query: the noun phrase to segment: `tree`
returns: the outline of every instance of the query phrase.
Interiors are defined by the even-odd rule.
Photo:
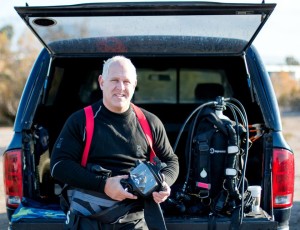
[[[287,65],[299,65],[299,61],[297,60],[296,59],[296,58],[292,56],[287,56],[289,57],[286,57],[285,61]]]
[[[279,73],[274,73],[271,75],[271,79],[278,102],[281,107],[297,110],[299,110],[300,108],[300,86],[298,81],[294,78],[287,72],[277,72]]]
[[[31,67],[41,46],[37,46],[37,42],[32,39],[36,39],[32,36],[34,35],[30,35],[28,30],[23,33],[20,37],[15,49],[12,49],[13,30],[12,26],[8,25],[0,29],[0,80],[0,124],[11,124],[15,117],[22,91]]]
[[[11,76],[10,78],[11,72],[10,64],[11,58],[11,52],[10,48],[11,44],[11,40],[13,36],[13,30],[12,26],[8,25],[0,29],[0,45],[1,43],[0,50],[0,118],[1,123],[6,123],[9,116],[7,114],[10,109],[9,107],[10,103],[10,99],[11,97],[9,87],[11,84]]]

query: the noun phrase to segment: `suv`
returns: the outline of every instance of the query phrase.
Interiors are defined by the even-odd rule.
[[[138,84],[133,100],[135,104],[156,114],[163,122],[172,145],[174,145],[183,124],[192,111],[204,102],[201,98],[220,96],[237,99],[244,106],[250,128],[256,128],[255,134],[250,133],[253,142],[246,160],[248,185],[258,185],[262,186],[261,212],[257,215],[244,215],[242,219],[242,229],[288,229],[294,190],[294,154],[283,137],[280,114],[271,82],[257,51],[251,44],[256,36],[275,8],[276,4],[237,4],[181,1],[177,2],[100,3],[45,7],[15,7],[16,11],[44,46],[29,75],[20,102],[14,125],[14,135],[4,154],[4,178],[7,211],[11,229],[62,229],[65,216],[59,207],[59,183],[52,178],[49,168],[50,156],[55,141],[64,123],[70,114],[102,98],[97,81],[103,61],[114,55],[124,55],[130,58],[137,68]],[[205,215],[164,215],[168,229],[198,229],[209,226],[209,217]],[[179,156],[181,170],[178,180],[184,179],[186,172],[184,164],[185,134],[174,152]],[[216,229],[228,228],[231,221],[229,216],[215,219]]]

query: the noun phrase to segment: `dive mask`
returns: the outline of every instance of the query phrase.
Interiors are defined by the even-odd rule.
[[[136,167],[131,170],[128,179],[122,179],[121,182],[122,186],[129,192],[142,197],[147,197],[152,194],[152,192],[161,190],[162,188],[162,184],[164,180],[163,176],[160,171],[165,167],[166,167],[166,164],[161,162],[156,156],[154,159],[154,163],[148,162],[137,161],[136,166]]]

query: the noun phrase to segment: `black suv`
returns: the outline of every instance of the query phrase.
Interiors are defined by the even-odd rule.
[[[97,81],[104,60],[115,55],[123,55],[131,59],[137,68],[138,78],[138,86],[133,99],[135,104],[156,114],[162,120],[172,145],[174,145],[183,124],[194,109],[209,98],[213,100],[218,96],[237,99],[244,107],[247,114],[249,128],[254,129],[255,133],[249,132],[253,142],[248,154],[246,175],[249,185],[258,185],[262,186],[261,212],[257,215],[243,215],[241,229],[288,229],[294,190],[294,155],[283,136],[279,109],[269,76],[258,53],[251,43],[275,8],[275,4],[237,4],[181,1],[177,2],[101,3],[45,7],[15,7],[16,11],[44,46],[31,71],[22,95],[14,126],[14,135],[4,155],[4,179],[7,211],[11,229],[62,229],[65,216],[59,207],[59,183],[52,178],[49,166],[50,157],[53,145],[65,121],[70,114],[100,99],[101,93]],[[197,229],[208,226],[209,219],[208,215],[165,215],[168,229]],[[179,181],[185,177],[184,161],[185,137],[184,133],[176,149],[181,166]],[[216,229],[228,228],[231,218],[225,216],[215,219]]]

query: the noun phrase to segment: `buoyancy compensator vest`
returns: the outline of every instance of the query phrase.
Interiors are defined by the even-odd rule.
[[[177,208],[178,212],[191,215],[207,215],[212,213],[218,215],[230,215],[237,209],[242,209],[245,213],[245,207],[251,206],[248,201],[251,197],[245,193],[247,185],[245,174],[245,161],[247,157],[249,145],[248,141],[249,137],[247,118],[244,108],[237,100],[233,99],[239,106],[222,97],[217,97],[215,101],[208,102],[200,106],[190,114],[180,132],[174,147],[175,152],[181,134],[188,123],[190,121],[185,153],[186,165],[186,178],[182,186],[179,187],[174,195],[167,201]],[[235,120],[231,120],[222,113],[227,107],[232,113]]]

